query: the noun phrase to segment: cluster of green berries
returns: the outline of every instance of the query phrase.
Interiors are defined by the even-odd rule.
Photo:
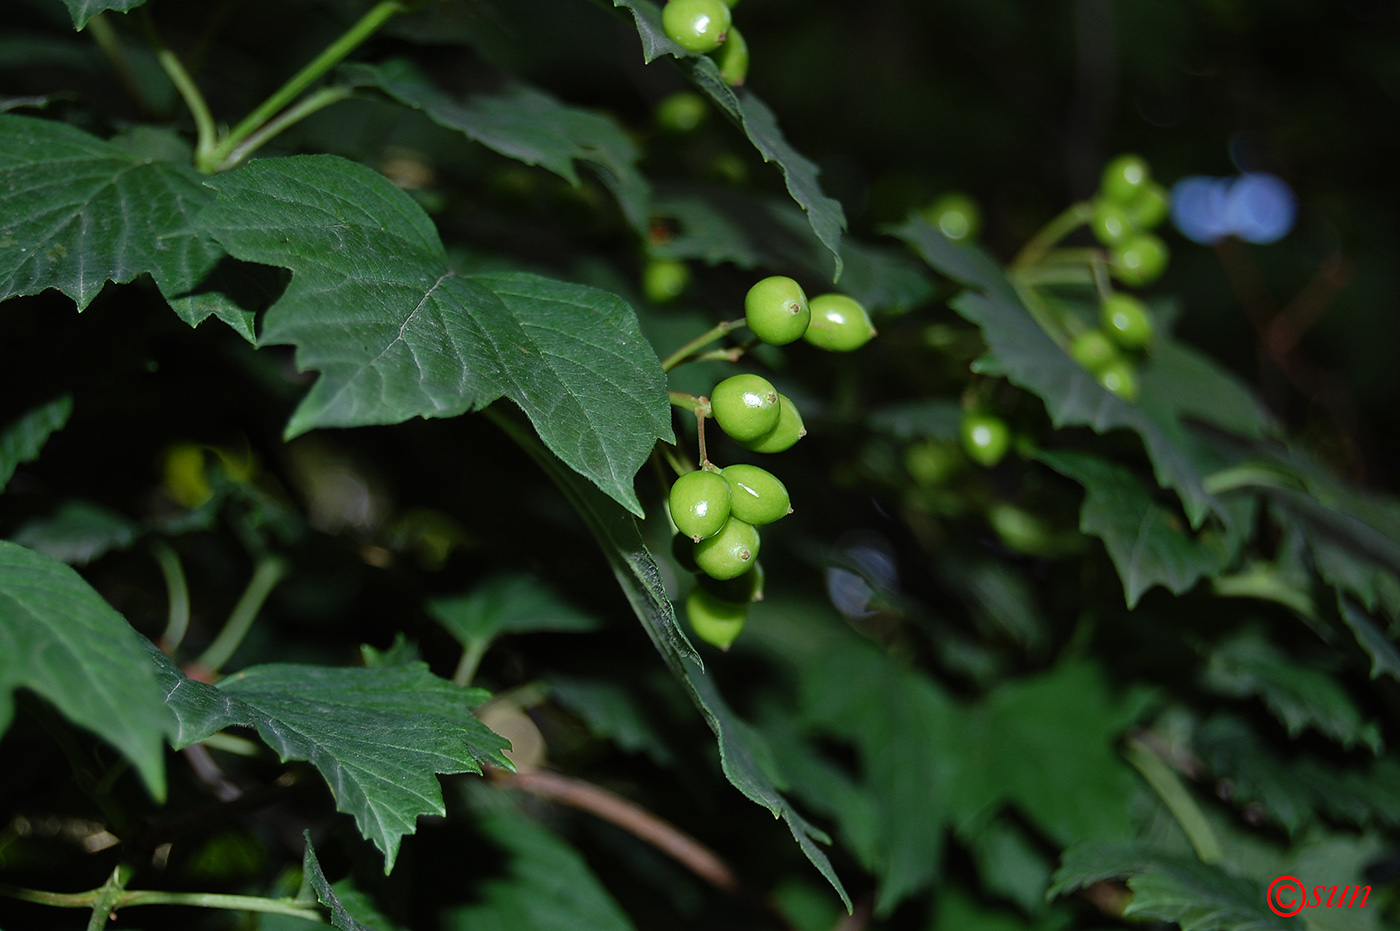
[[[749,54],[746,42],[733,23],[731,8],[738,0],[668,0],[662,15],[663,28],[670,39],[688,51],[701,54],[714,53],[721,76],[731,86],[742,85],[746,79],[749,62]]]
[[[772,345],[785,345],[800,339],[827,351],[846,352],[860,348],[877,334],[864,307],[851,297],[837,293],[824,294],[808,299],[798,283],[784,276],[771,276],[760,281],[749,290],[745,300],[745,322],[755,338]]]
[[[1113,159],[1105,169],[1098,193],[1092,204],[1093,214],[1090,224],[1095,236],[1109,249],[1112,272],[1124,283],[1133,287],[1149,284],[1159,278],[1165,269],[1169,258],[1166,244],[1152,232],[1168,215],[1170,204],[1166,189],[1151,178],[1149,166],[1142,157],[1128,154]]]
[[[1132,295],[1116,292],[1109,295],[1100,305],[1100,326],[1082,331],[1075,336],[1069,347],[1070,354],[1078,363],[1095,376],[1104,388],[1128,402],[1135,402],[1139,394],[1139,385],[1133,356],[1146,349],[1155,334],[1151,314],[1144,302]]]

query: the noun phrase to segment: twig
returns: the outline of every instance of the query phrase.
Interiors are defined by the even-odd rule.
[[[738,894],[741,884],[731,869],[711,850],[674,826],[623,797],[588,782],[559,774],[543,771],[511,773],[494,768],[489,774],[493,782],[589,812],[629,832],[667,854],[698,876],[724,892]]]

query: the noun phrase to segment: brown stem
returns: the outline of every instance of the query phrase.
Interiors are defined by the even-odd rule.
[[[489,772],[493,782],[589,812],[629,832],[667,854],[697,875],[725,893],[736,894],[740,891],[739,881],[731,869],[711,850],[674,826],[623,797],[585,781],[546,771],[508,772],[496,769]]]

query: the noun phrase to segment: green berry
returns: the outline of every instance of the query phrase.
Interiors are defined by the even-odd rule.
[[[1169,258],[1167,247],[1161,239],[1150,233],[1139,233],[1112,248],[1110,255],[1113,270],[1121,280],[1131,286],[1140,286],[1149,284],[1159,278],[1165,269]]]
[[[981,223],[981,213],[976,201],[969,196],[960,192],[951,192],[941,196],[920,212],[926,222],[940,230],[949,239],[960,242],[974,240],[980,231]]]
[[[943,485],[956,475],[963,465],[963,459],[954,446],[944,441],[929,439],[911,445],[905,452],[904,457],[905,468],[917,484],[926,487],[937,487]]]
[[[1101,304],[1101,319],[1103,327],[1116,343],[1126,349],[1135,350],[1145,348],[1153,337],[1154,329],[1150,312],[1142,301],[1130,294],[1114,293]]]
[[[745,299],[745,315],[747,326],[761,341],[774,345],[782,345],[796,341],[806,332],[812,315],[805,293],[795,280],[782,276],[770,276],[759,281],[750,288]]]
[[[1136,401],[1139,395],[1139,385],[1134,367],[1128,361],[1120,360],[1107,366],[1096,374],[1101,385],[1107,390],[1125,401],[1132,403]]]
[[[987,518],[1002,543],[1012,550],[1029,555],[1052,555],[1055,546],[1054,534],[1045,521],[1038,516],[1015,505],[1005,502],[996,502],[987,510]]]
[[[688,266],[683,262],[670,259],[649,259],[644,266],[642,284],[643,291],[648,300],[657,304],[666,303],[680,296],[687,288],[691,279],[691,273]]]
[[[747,605],[735,604],[720,600],[704,589],[697,585],[687,597],[685,606],[688,620],[692,629],[701,640],[726,651],[742,631],[747,616]]]
[[[1069,351],[1072,358],[1090,372],[1098,372],[1111,363],[1119,359],[1117,349],[1107,333],[1097,329],[1092,329],[1079,334],[1072,342]]]
[[[741,374],[725,379],[716,386],[710,397],[712,412],[717,423],[728,435],[741,442],[756,441],[777,425],[780,413],[779,395],[770,382],[755,374]]]
[[[729,86],[742,86],[746,80],[750,58],[748,46],[738,29],[731,25],[726,39],[717,56],[720,75]]]
[[[1113,159],[1106,167],[1101,180],[1100,191],[1103,196],[1122,205],[1128,205],[1150,182],[1150,171],[1147,163],[1141,156],[1126,154]]]
[[[672,486],[669,497],[671,516],[679,531],[697,542],[719,533],[729,518],[731,510],[731,498],[730,483],[719,473],[702,469],[681,475]]]
[[[1132,201],[1125,205],[1126,212],[1131,223],[1140,230],[1146,231],[1156,228],[1170,213],[1170,197],[1166,188],[1155,181],[1147,184]]]
[[[687,50],[696,53],[707,53],[717,48],[725,41],[727,32],[731,25],[731,15],[729,7],[723,0],[669,0],[663,11],[662,18],[663,27],[669,38]]]
[[[779,418],[775,427],[754,441],[741,441],[740,445],[751,451],[767,454],[777,453],[787,450],[807,433],[799,412],[794,404],[787,396],[779,394]]]
[[[726,580],[718,580],[702,573],[698,578],[698,584],[718,600],[731,604],[744,605],[764,599],[764,570],[760,563],[738,577]]]
[[[760,544],[759,533],[754,526],[738,519],[731,517],[718,534],[703,540],[695,545],[695,561],[702,571],[716,579],[730,579],[738,577],[755,565],[759,554]]]
[[[986,467],[994,466],[1005,456],[1010,447],[1011,437],[1010,431],[1005,422],[995,415],[980,413],[968,413],[963,416],[960,427],[960,435],[965,452],[974,461]]]
[[[746,464],[736,464],[725,468],[721,473],[730,486],[731,516],[756,526],[769,524],[791,513],[790,496],[782,482],[769,472],[759,467]]]
[[[699,94],[689,91],[679,91],[668,96],[658,103],[654,113],[655,126],[664,131],[679,134],[689,133],[700,127],[707,119],[710,108]]]
[[[842,352],[854,350],[862,346],[875,336],[876,332],[864,308],[855,300],[845,295],[832,293],[810,298],[811,321],[803,337],[808,342],[824,350]]]
[[[1094,202],[1094,208],[1090,226],[1096,238],[1104,245],[1111,246],[1123,241],[1134,233],[1135,229],[1129,218],[1128,210],[1122,205],[1111,200],[1101,198]]]

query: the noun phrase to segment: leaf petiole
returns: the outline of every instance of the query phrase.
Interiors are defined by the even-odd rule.
[[[251,896],[205,893],[170,892],[154,890],[128,890],[114,885],[115,873],[103,887],[79,893],[59,893],[24,888],[0,883],[0,895],[22,901],[62,908],[93,908],[95,922],[99,905],[103,906],[101,929],[111,912],[125,907],[162,904],[279,914],[325,924],[325,918],[319,910],[307,907],[295,899],[284,898],[274,899]]]
[[[1043,227],[1024,247],[1010,264],[1012,270],[1020,269],[1039,263],[1050,249],[1072,232],[1092,219],[1093,215],[1093,205],[1086,201],[1073,204]]]
[[[288,572],[288,566],[282,558],[274,555],[266,555],[260,559],[248,584],[220,633],[205,651],[195,661],[195,665],[210,673],[217,672],[232,656],[250,629],[263,604],[273,589]]]
[[[722,338],[733,330],[746,325],[746,319],[737,319],[721,323],[680,347],[662,362],[662,370],[668,372],[682,363],[696,360],[692,358],[698,350]]]

